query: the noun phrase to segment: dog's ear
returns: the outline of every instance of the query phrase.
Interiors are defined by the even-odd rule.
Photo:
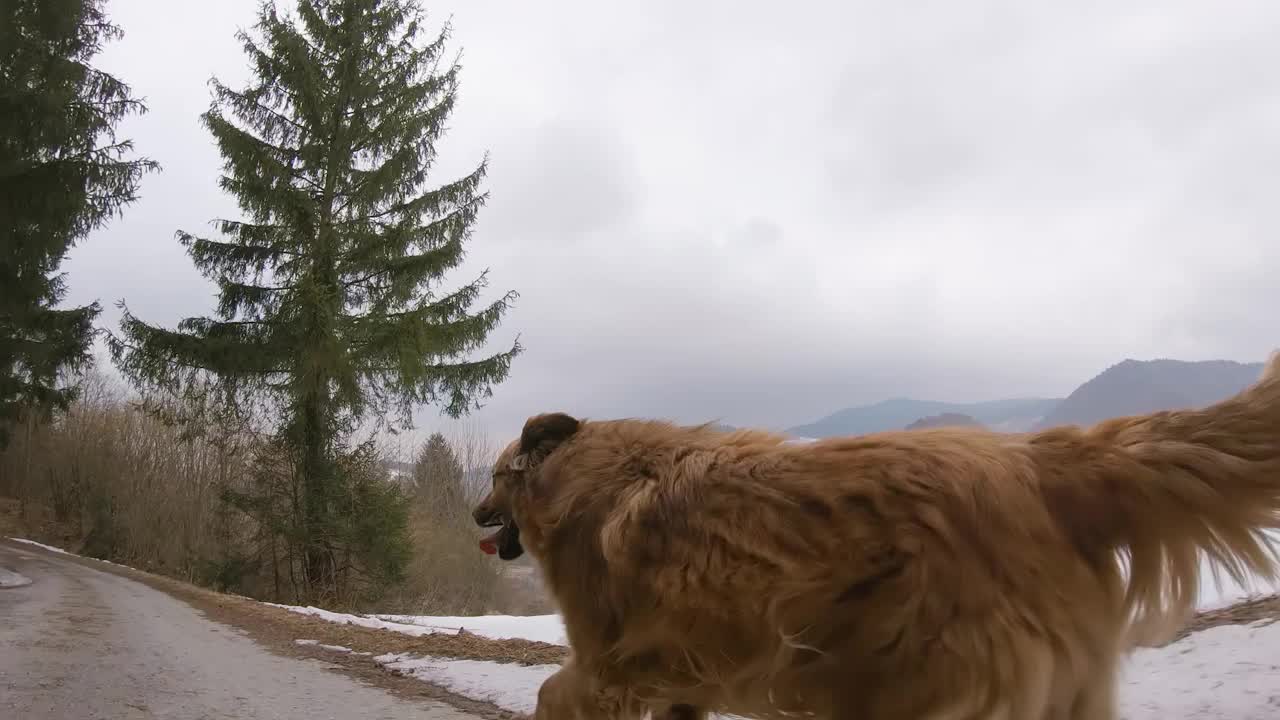
[[[564,413],[539,414],[528,419],[522,431],[518,452],[512,460],[510,466],[512,470],[521,471],[539,462],[576,433],[581,425],[580,421]]]

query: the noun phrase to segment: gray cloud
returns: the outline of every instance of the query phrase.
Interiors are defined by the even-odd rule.
[[[493,157],[491,168],[492,178],[489,188],[492,200],[486,219],[491,233],[500,242],[542,242],[557,239],[565,241],[616,228],[625,222],[638,205],[639,191],[624,139],[602,127],[576,126],[563,123],[548,123],[509,138]]]
[[[452,16],[464,59],[461,101],[443,145],[438,178],[457,175],[491,150],[490,198],[459,282],[488,267],[495,292],[517,289],[522,299],[493,345],[521,336],[529,350],[478,419],[498,436],[510,435],[530,413],[559,407],[594,416],[645,415],[787,427],[853,403],[904,394],[952,400],[1063,393],[1123,356],[1258,359],[1280,341],[1269,311],[1280,303],[1278,215],[1271,193],[1280,159],[1280,89],[1269,72],[1279,58],[1280,5],[1262,0],[1211,3],[877,2],[726,3],[613,5],[561,0],[549,4],[429,2],[436,18]],[[128,34],[102,58],[149,99],[153,112],[125,128],[167,171],[146,181],[140,205],[76,250],[70,264],[73,300],[126,297],[138,313],[163,321],[210,309],[213,291],[191,269],[171,235],[235,210],[213,185],[220,162],[197,118],[208,102],[208,76],[238,83],[246,67],[231,33],[254,20],[252,0],[200,5],[115,0],[109,9]],[[420,415],[424,429],[440,425],[430,408]]]

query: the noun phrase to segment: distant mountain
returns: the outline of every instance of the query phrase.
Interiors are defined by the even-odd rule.
[[[1079,387],[1034,426],[1039,429],[1062,425],[1089,425],[1110,418],[1167,410],[1204,407],[1231,396],[1256,381],[1261,375],[1264,363],[1242,363],[1221,360],[1193,362],[1164,359],[1141,361],[1129,359],[1111,367]]]
[[[993,430],[1010,432],[1028,429],[1053,409],[1062,400],[1051,398],[1021,398],[972,403],[953,403],[897,398],[866,406],[844,409],[812,423],[791,428],[786,432],[805,437],[816,438],[853,435],[900,429],[922,418],[946,414],[965,415]]]
[[[969,415],[958,413],[944,413],[922,418],[906,426],[905,430],[916,430],[933,428],[966,426],[975,427],[983,427],[981,423]]]

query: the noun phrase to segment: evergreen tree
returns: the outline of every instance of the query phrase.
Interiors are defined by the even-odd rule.
[[[214,101],[203,117],[225,160],[220,186],[237,197],[245,219],[214,221],[220,238],[177,233],[193,261],[220,289],[216,316],[188,318],[172,330],[145,323],[125,310],[120,333],[109,341],[120,369],[141,385],[189,393],[202,375],[216,376],[223,399],[235,405],[254,398],[274,398],[280,443],[291,451],[300,485],[301,533],[308,588],[332,588],[338,560],[329,540],[345,522],[340,459],[352,432],[367,418],[407,425],[414,405],[439,403],[450,416],[465,414],[505,378],[519,347],[472,360],[515,297],[512,292],[474,311],[485,285],[485,275],[447,292],[440,290],[444,274],[460,264],[472,224],[487,195],[479,190],[486,164],[441,186],[426,188],[427,175],[458,91],[459,64],[441,62],[449,27],[421,46],[423,15],[413,0],[299,0],[295,17],[281,16],[270,1],[261,7],[256,37],[238,34],[254,73],[248,87],[237,91],[213,80]]]
[[[65,408],[74,397],[74,388],[59,384],[65,372],[78,370],[89,362],[94,320],[101,308],[96,303],[76,308],[56,308],[66,293],[65,278],[57,272],[70,247],[134,200],[141,174],[158,166],[148,159],[130,159],[132,144],[115,136],[115,124],[128,113],[146,111],[124,83],[88,64],[106,40],[120,37],[120,30],[106,20],[100,0],[8,0],[0,5],[0,448],[6,443],[8,428],[20,414]]]
[[[414,463],[412,478],[415,491],[421,497],[429,500],[433,506],[443,508],[452,513],[462,510],[463,496],[464,469],[453,448],[441,433],[435,432],[428,438],[419,451]]]

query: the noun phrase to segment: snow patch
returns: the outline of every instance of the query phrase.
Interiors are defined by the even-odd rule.
[[[265,603],[276,607],[341,624],[350,624],[369,628],[389,630],[413,636],[436,634],[456,634],[464,632],[496,640],[521,639],[564,646],[568,643],[563,621],[559,615],[517,616],[501,615],[479,616],[424,616],[389,614],[371,614],[363,615],[339,613],[310,606],[304,607]],[[1222,575],[1220,588],[1206,562],[1201,568],[1199,611],[1220,609],[1249,600],[1280,592],[1280,584],[1257,580],[1241,585]]]
[[[347,654],[353,654],[367,656],[372,654],[367,652],[356,652],[346,646],[323,644],[314,639],[294,639],[295,644],[305,646],[312,646],[329,651]]]
[[[1120,676],[1119,699],[1121,720],[1272,720],[1280,715],[1280,623],[1261,622],[1246,626],[1223,626],[1199,632],[1166,647],[1139,650],[1125,662]],[[522,666],[502,663],[390,653],[373,658],[387,669],[428,682],[475,700],[486,701],[508,711],[532,714],[540,685],[560,667],[555,665]]]
[[[38,547],[53,552],[66,555],[75,555],[61,548],[48,545],[31,540],[22,538],[11,537],[10,540]]]
[[[483,616],[422,616],[377,614],[370,617],[390,622],[429,628],[439,631],[453,634],[462,631],[497,640],[512,639],[521,639],[558,645],[567,645],[567,636],[562,618],[558,615],[520,616],[499,615]]]
[[[510,639],[523,639],[565,646],[567,640],[562,619],[557,615],[525,616],[466,616],[462,617],[394,615],[390,614],[362,615],[334,612],[311,606],[294,606],[272,603],[263,603],[271,606],[341,624],[349,624],[367,628],[389,630],[413,636],[468,633],[497,640]]]
[[[1123,668],[1119,691],[1122,720],[1272,720],[1280,715],[1280,623],[1264,622],[1245,626],[1231,625],[1217,627],[1193,634],[1176,643],[1160,648],[1139,650],[1130,657]]]
[[[131,566],[119,564],[108,560],[90,557],[70,552],[64,549],[27,539],[14,537],[10,537],[9,540],[41,548],[48,551],[73,557],[81,558],[118,567],[132,569],[138,569]],[[20,556],[24,559],[33,559],[27,556]]]
[[[557,665],[525,666],[473,660],[457,660],[435,657],[417,657],[405,654],[389,654],[373,658],[388,669],[433,684],[470,699],[489,702],[505,710],[520,713],[532,714],[535,708],[538,690],[543,682],[561,667]]]
[[[413,636],[421,636],[439,633],[443,630],[400,623],[389,622],[372,617],[334,612],[311,606],[301,607],[267,602],[263,604],[301,614],[313,616],[317,618],[338,624],[347,624],[374,629],[381,629],[394,631]]]

